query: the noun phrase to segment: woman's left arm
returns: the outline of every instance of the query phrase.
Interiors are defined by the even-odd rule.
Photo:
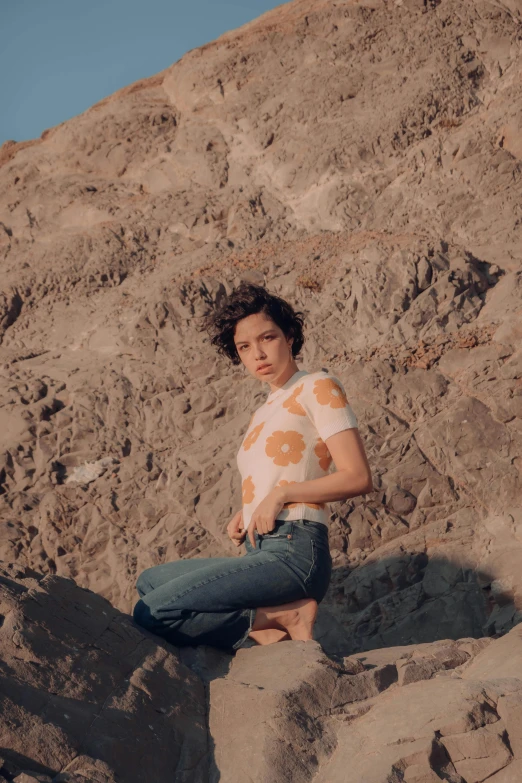
[[[275,489],[283,491],[283,503],[294,502],[310,502],[317,503],[342,500],[374,491],[370,468],[358,428],[351,428],[339,432],[326,439],[326,445],[336,468],[336,472],[314,480],[289,484]]]
[[[254,527],[261,534],[270,532],[275,527],[275,518],[285,504],[290,502],[319,503],[342,500],[374,491],[371,472],[358,428],[350,428],[339,432],[327,438],[325,442],[335,464],[336,472],[320,478],[276,487],[264,498],[254,511],[249,531],[252,542]]]

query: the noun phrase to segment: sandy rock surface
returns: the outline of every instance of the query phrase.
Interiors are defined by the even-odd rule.
[[[272,646],[241,649],[234,657],[206,647],[177,649],[144,632],[103,598],[62,577],[2,565],[0,576],[0,691],[2,748],[0,752],[0,781],[23,783],[131,783],[144,780],[186,783],[293,782],[435,783],[441,779],[453,783],[517,783],[522,765],[522,624],[498,639],[470,638],[375,650],[341,659],[326,656],[317,642],[283,642]]]
[[[210,681],[210,730],[215,746],[215,759],[224,781],[239,779],[263,782],[272,780],[333,782],[360,781],[367,783],[434,783],[441,780],[462,783],[517,781],[522,765],[522,633],[520,625],[500,640],[482,639],[442,640],[433,644],[378,650],[356,658],[364,667],[358,673],[325,657],[317,643],[285,642],[274,646],[240,651],[232,662],[228,675]],[[425,661],[439,664],[416,680],[407,682],[401,675],[405,665]],[[241,752],[233,752],[237,741]]]
[[[242,277],[267,284],[307,314],[307,339],[299,365],[309,370],[325,367],[340,376],[356,413],[373,472],[375,492],[332,507],[330,531],[335,570],[331,588],[320,612],[316,635],[328,653],[346,657],[362,651],[503,633],[522,619],[522,509],[522,198],[522,5],[520,0],[315,2],[295,0],[185,56],[165,72],[119,92],[31,143],[4,145],[0,154],[0,557],[53,578],[71,577],[127,614],[137,598],[134,582],[141,569],[171,559],[238,553],[226,539],[224,528],[241,503],[235,456],[253,409],[264,401],[267,390],[213,353],[200,321]],[[430,657],[400,667],[400,676],[414,688],[422,672],[440,671]]]
[[[0,753],[0,781],[75,783],[135,783],[174,780],[187,783],[206,780],[208,749],[205,688],[202,680],[181,661],[174,647],[158,644],[158,639],[142,632],[133,622],[98,595],[76,586],[73,581],[54,575],[43,575],[2,564],[0,571],[0,608],[2,623],[0,630],[0,719],[2,742]]]

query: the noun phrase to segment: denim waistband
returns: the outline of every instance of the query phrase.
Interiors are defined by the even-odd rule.
[[[284,533],[287,529],[290,532],[295,526],[307,528],[312,532],[328,537],[328,528],[325,524],[305,519],[300,519],[291,521],[281,520],[275,520],[275,526],[272,532],[280,532]],[[256,529],[255,536],[259,535]]]

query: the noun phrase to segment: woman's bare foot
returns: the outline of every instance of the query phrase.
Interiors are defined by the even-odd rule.
[[[267,645],[291,639],[286,631],[274,629],[265,629],[267,630],[252,631],[249,635],[258,645]]]
[[[263,607],[257,609],[251,636],[257,632],[272,630],[284,631],[293,640],[313,640],[313,628],[316,618],[318,605],[314,599],[301,599],[301,600],[275,607]]]

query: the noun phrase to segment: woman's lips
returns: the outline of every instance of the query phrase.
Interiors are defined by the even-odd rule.
[[[258,369],[258,372],[262,372],[261,373],[271,370],[271,365],[265,365]]]

